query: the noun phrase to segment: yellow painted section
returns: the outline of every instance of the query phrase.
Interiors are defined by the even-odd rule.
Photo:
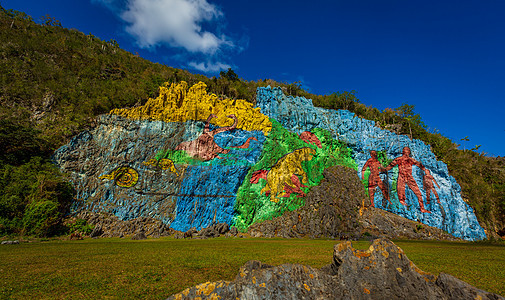
[[[175,176],[179,176],[178,172],[172,160],[168,159],[162,159],[158,161],[159,160],[153,159],[151,159],[142,163],[147,166],[152,166],[161,168],[163,170],[168,170],[177,175]]]
[[[160,87],[160,92],[158,97],[154,99],[150,98],[145,105],[137,107],[122,109],[114,109],[109,113],[136,120],[157,120],[167,122],[185,122],[189,120],[202,121],[206,121],[211,114],[215,114],[217,118],[212,118],[211,123],[220,127],[232,126],[233,120],[226,116],[234,114],[238,119],[237,128],[250,131],[253,130],[260,130],[267,134],[271,131],[272,125],[268,117],[260,112],[260,108],[254,108],[252,103],[239,99],[220,99],[214,94],[208,94],[206,84],[202,82],[197,83],[188,90],[188,84],[183,81],[177,84],[173,83],[170,85],[167,83]]]
[[[121,187],[132,187],[138,182],[139,176],[138,172],[134,169],[129,167],[119,167],[114,170],[108,174],[100,176],[99,179],[102,179],[115,180],[116,185],[120,186]]]
[[[311,290],[309,286],[308,285],[304,283],[305,284],[303,284],[305,289],[308,291],[310,291]]]
[[[267,185],[259,192],[264,193],[270,192],[270,200],[273,202],[278,202],[280,194],[284,191],[286,185],[294,187],[291,176],[294,174],[301,175],[302,177],[301,183],[305,185],[308,181],[307,175],[300,162],[312,159],[316,151],[311,148],[306,147],[304,148],[298,149],[282,157],[269,171],[267,175]]]

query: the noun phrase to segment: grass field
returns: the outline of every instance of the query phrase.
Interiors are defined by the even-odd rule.
[[[57,240],[0,246],[0,299],[7,299],[149,299],[163,299],[188,287],[207,281],[232,280],[245,262],[255,259],[270,264],[297,263],[321,267],[331,262],[334,244],[339,242],[332,240],[283,239],[252,239],[222,238],[203,240],[180,240],[165,238],[134,241],[127,239],[87,239],[79,241],[63,241]],[[448,273],[487,291],[505,295],[505,245],[496,245],[477,243],[418,241],[395,241],[421,270],[437,274],[441,272]],[[352,242],[355,248],[368,249],[368,241]]]

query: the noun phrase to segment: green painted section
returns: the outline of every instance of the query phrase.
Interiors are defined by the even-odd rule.
[[[313,158],[300,163],[307,175],[308,183],[303,184],[309,187],[301,187],[302,192],[307,193],[311,187],[319,184],[323,178],[323,170],[331,166],[340,165],[347,166],[357,170],[357,165],[351,155],[351,149],[344,144],[332,138],[330,132],[324,129],[316,128],[311,131],[320,140],[322,148],[301,140],[297,134],[286,130],[277,120],[271,119],[272,129],[265,142],[261,156],[258,162],[250,169],[238,191],[235,207],[235,226],[244,233],[250,225],[257,222],[274,218],[280,216],[287,211],[292,211],[304,205],[306,199],[293,192],[289,197],[278,197],[278,202],[271,201],[270,197],[260,192],[268,182],[264,179],[260,179],[255,185],[250,182],[253,173],[260,170],[269,170],[284,156],[298,149],[309,147],[315,151]],[[297,174],[299,178],[302,182],[302,174]]]

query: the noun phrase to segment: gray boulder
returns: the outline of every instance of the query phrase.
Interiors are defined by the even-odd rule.
[[[505,298],[476,288],[450,275],[442,273],[438,276],[422,271],[411,262],[400,248],[390,241],[385,239],[375,239],[368,250],[361,251],[353,248],[351,242],[346,241],[335,246],[332,263],[320,269],[296,264],[286,264],[278,266],[270,266],[257,261],[250,261],[240,269],[234,281],[226,281],[208,282],[187,289],[178,294],[172,295],[167,299],[193,299],[197,297],[204,299],[355,299],[491,299],[496,300]]]
[[[95,238],[96,238],[100,237],[103,233],[103,231],[100,225],[97,225],[93,230],[90,235],[90,237]]]
[[[13,241],[3,241],[2,240],[1,245],[6,245],[19,244],[19,240],[15,240]]]
[[[141,230],[137,232],[130,238],[133,240],[143,240],[147,239],[147,237],[144,231],[145,230]]]

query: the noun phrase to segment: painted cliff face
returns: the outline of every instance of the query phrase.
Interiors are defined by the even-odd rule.
[[[109,211],[122,219],[130,219],[144,216],[158,218],[175,229],[184,231],[192,227],[203,228],[217,222],[232,224],[237,190],[243,181],[249,169],[259,159],[266,136],[271,129],[271,121],[244,100],[230,101],[218,100],[216,96],[207,94],[203,83],[189,89],[184,84],[162,87],[158,99],[151,99],[142,107],[112,111],[109,115],[99,116],[99,126],[74,138],[69,145],[63,147],[56,152],[55,159],[62,169],[72,173],[79,199],[74,206],[73,210],[85,209]],[[87,158],[74,164],[73,158]]]
[[[459,186],[449,174],[446,165],[437,161],[426,145],[375,127],[373,122],[357,118],[347,111],[326,110],[314,107],[309,99],[284,96],[280,89],[260,88],[257,93],[257,107],[244,100],[220,99],[215,95],[206,93],[205,84],[200,83],[188,89],[186,83],[161,86],[159,98],[148,100],[144,106],[127,109],[117,109],[97,118],[98,127],[75,136],[70,143],[57,150],[53,158],[63,171],[69,173],[77,192],[77,199],[72,208],[75,212],[81,209],[110,212],[124,220],[140,217],[152,217],[160,220],[177,230],[185,231],[192,227],[200,229],[221,221],[245,230],[254,223],[270,219],[303,206],[310,188],[320,184],[325,169],[331,166],[342,165],[352,168],[360,175],[368,195],[365,207],[371,205],[449,232],[464,239],[480,239],[486,237],[472,210],[461,198]]]
[[[285,128],[299,134],[318,128],[331,132],[331,137],[347,145],[351,150],[351,155],[357,166],[356,170],[363,180],[364,187],[369,197],[366,202],[377,207],[425,224],[442,229],[458,237],[470,240],[477,240],[486,238],[485,232],[478,222],[472,208],[465,203],[461,197],[461,188],[453,177],[449,175],[447,167],[443,162],[437,161],[429,146],[418,140],[411,140],[405,136],[398,135],[375,126],[375,122],[359,118],[349,111],[341,110],[330,110],[314,107],[311,100],[301,97],[285,96],[279,88],[259,88],[257,92],[257,105],[264,114],[277,121]]]

